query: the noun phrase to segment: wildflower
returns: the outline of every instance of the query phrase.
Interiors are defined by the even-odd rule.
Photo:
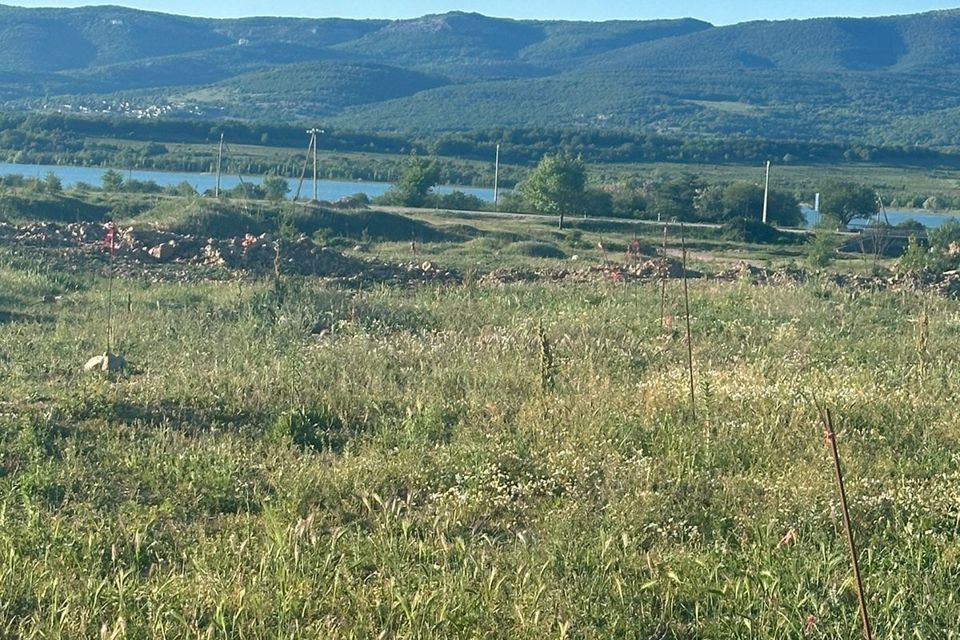
[[[114,222],[110,221],[105,224],[106,234],[101,244],[101,248],[106,248],[110,250],[111,255],[116,255],[116,245],[115,241],[116,229]]]
[[[804,634],[807,635],[811,634],[815,630],[818,619],[813,615],[811,614],[807,616],[804,626]]]

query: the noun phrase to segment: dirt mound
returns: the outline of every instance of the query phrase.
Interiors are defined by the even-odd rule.
[[[277,239],[268,234],[252,235],[227,239],[203,238],[188,234],[180,234],[149,227],[128,227],[117,230],[114,243],[118,270],[129,275],[141,274],[152,280],[163,279],[160,271],[164,270],[180,281],[196,280],[188,273],[193,269],[201,275],[217,268],[260,275],[276,273],[310,276],[353,282],[385,281],[402,283],[460,281],[459,274],[426,261],[392,264],[348,256],[330,247],[319,245],[304,235],[295,240]],[[91,223],[75,223],[66,225],[43,223],[20,227],[0,223],[0,240],[19,245],[56,249],[61,257],[77,263],[98,253],[106,255],[108,248],[108,231],[106,225]]]

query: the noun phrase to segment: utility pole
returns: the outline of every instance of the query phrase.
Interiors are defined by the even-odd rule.
[[[768,217],[768,207],[769,185],[769,181],[771,161],[770,163],[769,159],[766,163],[766,175],[764,193],[764,197],[762,218],[762,222],[767,225]]]
[[[497,143],[496,148],[495,170],[494,183],[494,199],[495,211],[498,211],[498,204],[499,186],[498,182],[499,174],[500,152],[500,145],[501,144]]]
[[[220,193],[222,160],[224,143],[224,133],[221,133],[218,153],[217,166],[217,174],[215,190],[215,198],[219,199]]]
[[[306,132],[311,135],[311,139],[310,144],[313,150],[313,201],[318,202],[318,161],[317,138],[318,134],[324,133],[324,130],[316,128],[312,128]]]

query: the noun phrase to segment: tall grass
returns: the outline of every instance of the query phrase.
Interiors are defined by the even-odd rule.
[[[438,286],[337,290],[291,277],[279,310],[269,280],[234,285],[116,283],[118,299],[131,299],[114,317],[115,349],[127,358],[134,373],[112,378],[84,375],[81,364],[104,343],[104,280],[91,274],[66,278],[55,271],[9,262],[0,267],[0,308],[10,313],[0,329],[0,637],[263,637],[758,638],[855,637],[858,632],[855,598],[815,412],[800,395],[815,390],[834,411],[845,447],[851,513],[862,552],[861,565],[877,637],[955,637],[960,608],[955,587],[960,528],[960,455],[957,302],[889,293],[851,295],[828,284],[758,287],[691,281],[691,331],[698,336],[699,415],[710,431],[688,420],[687,362],[682,336],[663,333],[658,323],[660,284]],[[917,376],[916,316],[926,314],[922,387]],[[548,340],[551,384],[544,388],[543,341]],[[793,528],[795,544],[776,544]]]

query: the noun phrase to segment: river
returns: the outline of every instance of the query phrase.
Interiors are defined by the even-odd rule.
[[[0,163],[0,175],[22,175],[26,177],[44,178],[51,171],[59,177],[64,187],[69,187],[81,182],[99,187],[103,175],[108,169],[104,168],[27,164]],[[216,175],[209,173],[194,173],[139,170],[118,171],[127,179],[142,181],[153,181],[162,186],[171,186],[186,182],[193,186],[200,193],[215,189]],[[391,187],[389,183],[354,181],[318,180],[318,196],[320,200],[332,201],[361,192],[371,197],[382,195]],[[891,224],[895,225],[911,218],[929,228],[934,228],[957,216],[944,212],[909,211],[903,210],[887,210],[887,216]],[[458,186],[439,186],[435,190],[440,193],[449,193],[456,190],[476,196],[487,202],[493,202],[493,189]],[[238,175],[222,175],[220,188],[229,189],[241,183]],[[810,206],[803,206],[802,210],[809,228],[816,222],[816,214]],[[312,181],[305,179],[301,195],[306,198],[312,196]],[[244,176],[244,182],[260,184],[260,177]],[[866,220],[855,220],[849,227],[854,228],[865,226]],[[295,189],[297,179],[289,179],[291,188]]]
[[[104,168],[27,164],[0,163],[0,175],[22,175],[29,178],[43,178],[51,172],[58,176],[66,189],[80,182],[99,187],[103,175],[108,169]],[[190,173],[138,170],[116,170],[127,179],[156,182],[160,186],[172,186],[186,181],[201,193],[216,187],[216,175],[209,173]],[[388,183],[353,181],[318,180],[318,199],[332,201],[361,192],[371,197],[382,195],[392,186]],[[435,190],[440,193],[449,193],[456,190],[476,196],[487,202],[493,202],[493,189],[458,186],[438,186]],[[224,174],[221,178],[221,189],[229,189],[240,184],[240,176]],[[301,197],[312,197],[313,189],[312,180],[304,180]],[[243,181],[247,183],[260,184],[260,177],[244,176]],[[297,179],[289,179],[292,191],[296,188]]]
[[[892,225],[896,225],[907,220],[913,220],[922,224],[928,228],[937,228],[947,221],[953,219],[960,221],[960,217],[949,213],[941,212],[914,211],[906,210],[887,210],[887,218]],[[811,227],[817,222],[817,214],[813,209],[807,206],[803,206],[802,211],[805,217],[807,227]],[[863,219],[858,219],[851,222],[848,228],[855,229],[865,227],[868,221]],[[882,213],[879,220],[884,221]]]

